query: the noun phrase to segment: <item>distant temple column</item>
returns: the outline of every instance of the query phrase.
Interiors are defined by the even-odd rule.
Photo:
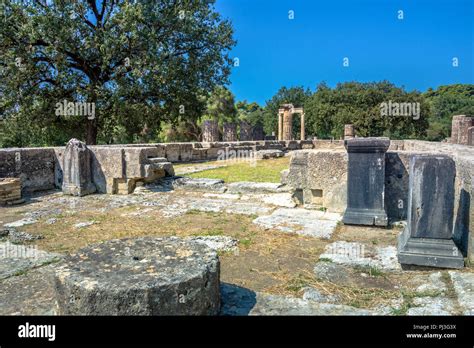
[[[292,140],[292,130],[293,118],[293,114],[289,111],[291,110],[285,110],[285,112],[283,116],[283,126],[282,139],[280,140]]]
[[[302,112],[300,117],[301,123],[300,139],[303,140],[305,140],[305,116],[304,112]]]
[[[278,116],[278,131],[277,138],[278,140],[282,140],[283,126],[283,115],[284,115],[279,109]]]
[[[299,114],[301,119],[301,132],[300,136],[301,140],[305,140],[305,124],[304,113],[303,108],[294,108],[293,104],[283,104],[278,111],[278,140],[292,140],[293,138],[292,132],[293,120],[293,114]]]

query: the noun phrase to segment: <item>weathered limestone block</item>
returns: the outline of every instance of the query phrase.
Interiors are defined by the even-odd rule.
[[[223,126],[223,141],[226,142],[232,142],[237,141],[237,127],[236,123],[224,123]]]
[[[219,134],[218,121],[216,120],[204,120],[202,126],[202,141],[205,142],[218,142],[219,140]]]
[[[463,268],[464,262],[462,254],[452,239],[453,230],[454,184],[456,172],[454,162],[450,157],[443,155],[413,156],[410,165],[410,180],[408,210],[408,221],[404,232],[399,236],[398,257],[399,263],[448,268]]]
[[[13,177],[21,179],[23,192],[30,192],[55,189],[55,155],[54,148],[12,148],[10,149],[0,149],[0,177],[8,178]]]
[[[95,192],[96,188],[92,181],[91,156],[90,150],[87,148],[86,144],[76,139],[71,139],[67,144],[63,159],[63,178],[62,189],[63,193],[78,196],[84,196]]]
[[[220,265],[217,253],[201,242],[191,238],[183,239],[174,237],[164,238],[146,238],[113,240],[100,244],[92,245],[79,250],[77,254],[66,257],[64,263],[56,268],[54,279],[55,293],[60,315],[217,315],[220,307]]]
[[[177,162],[182,161],[184,162],[192,160],[193,150],[193,143],[170,143],[166,145],[165,157],[171,162]]]
[[[356,138],[345,141],[346,148],[349,156],[348,169],[347,192],[347,207],[342,221],[346,224],[374,225],[381,226],[386,226],[388,222],[384,201],[385,181],[385,154],[390,144],[389,138]]]
[[[23,203],[25,201],[22,199],[21,186],[21,180],[18,178],[0,178],[0,205],[10,205]]]
[[[299,200],[301,204],[313,205],[327,208],[330,212],[343,212],[346,207],[347,155],[346,151],[316,150],[300,150],[292,152],[290,167],[288,173],[283,174],[286,184],[293,189],[295,197]]]
[[[119,147],[97,146],[91,146],[90,148],[92,155],[92,175],[93,181],[97,188],[98,192],[113,194],[116,187],[115,180],[125,178],[125,170],[124,149]]]
[[[351,139],[355,137],[355,130],[353,125],[351,124],[346,124],[344,127],[344,139]]]
[[[169,176],[174,176],[175,174],[173,165],[170,161],[169,163],[166,158],[148,158],[147,161],[148,164],[143,165],[144,170],[143,171],[143,180],[146,182],[152,182],[162,177]]]
[[[280,150],[260,150],[255,153],[255,158],[258,159],[266,159],[283,157],[284,156],[284,152]]]
[[[452,117],[452,121],[451,142],[456,144],[467,145],[469,144],[469,134],[468,129],[474,125],[474,118],[464,115],[457,115]]]

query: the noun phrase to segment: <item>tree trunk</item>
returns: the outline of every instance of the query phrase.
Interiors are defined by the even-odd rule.
[[[96,119],[90,120],[88,118],[86,128],[86,144],[89,145],[96,145],[97,143],[97,137],[98,129]]]

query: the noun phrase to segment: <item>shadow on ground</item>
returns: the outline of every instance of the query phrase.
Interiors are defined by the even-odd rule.
[[[221,307],[220,314],[226,316],[243,316],[248,315],[252,309],[256,304],[256,293],[246,288],[231,284],[221,282]]]

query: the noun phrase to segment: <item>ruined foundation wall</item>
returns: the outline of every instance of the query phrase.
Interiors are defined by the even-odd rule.
[[[278,149],[287,151],[305,148],[325,147],[334,148],[342,145],[336,142],[320,140],[316,141],[265,141],[176,143],[132,144],[105,145],[89,146],[92,154],[92,178],[100,193],[112,193],[114,179],[134,178],[143,176],[147,159],[155,157],[162,157],[173,163],[206,161],[218,159],[220,153],[227,148],[235,150],[253,150]],[[21,178],[23,192],[43,191],[61,187],[62,183],[63,156],[65,147],[46,147],[44,148],[12,148],[0,149],[0,178],[12,177]]]
[[[472,229],[474,218],[473,187],[474,165],[474,151],[473,147],[444,143],[407,140],[403,141],[391,141],[390,150],[386,153],[385,184],[385,205],[388,217],[391,221],[406,220],[407,216],[407,206],[410,159],[415,155],[426,154],[447,154],[454,160],[456,167],[455,190],[455,197],[453,237],[464,252],[468,252],[474,262],[474,241]],[[321,147],[310,150],[295,151],[291,155],[290,169],[282,175],[284,182],[293,187],[295,195],[302,203],[315,205],[325,208],[329,211],[341,213],[345,211],[347,196],[347,154],[343,146],[329,150]]]

